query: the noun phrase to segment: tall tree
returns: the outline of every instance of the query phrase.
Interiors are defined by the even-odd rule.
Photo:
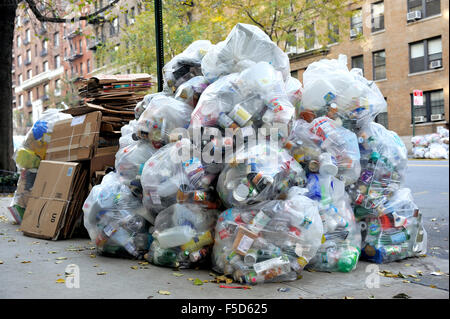
[[[0,169],[13,170],[15,166],[12,159],[13,149],[12,137],[13,133],[12,120],[13,120],[12,101],[12,78],[11,76],[12,64],[13,40],[16,14],[19,4],[27,7],[38,21],[50,23],[69,23],[81,20],[86,20],[92,23],[96,23],[101,18],[100,14],[105,12],[115,6],[120,0],[114,0],[108,1],[108,4],[92,13],[84,15],[78,13],[82,11],[81,9],[94,3],[94,0],[83,0],[73,1],[74,0],[65,1],[69,5],[64,8],[58,4],[63,1],[53,0],[42,1],[26,0],[22,1],[18,0],[4,0],[0,2],[0,110],[0,147],[2,150],[0,153]],[[40,4],[45,4],[45,10],[42,10]],[[67,18],[70,14],[70,18]]]

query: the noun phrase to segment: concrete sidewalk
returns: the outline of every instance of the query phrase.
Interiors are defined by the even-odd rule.
[[[11,221],[6,220],[6,207],[10,198],[0,198],[0,298],[147,298],[177,298],[224,299],[228,298],[245,299],[273,298],[279,299],[318,298],[362,298],[389,299],[398,294],[403,293],[413,298],[449,298],[449,265],[448,260],[430,256],[418,258],[413,258],[389,264],[377,265],[360,261],[356,270],[350,273],[337,273],[303,272],[303,278],[294,282],[265,284],[251,287],[251,289],[232,289],[220,288],[218,283],[209,281],[215,279],[209,270],[176,270],[159,267],[133,260],[96,256],[95,247],[88,239],[77,239],[58,241],[49,241],[24,236]],[[65,279],[65,269],[68,264],[75,264],[79,267],[80,288],[69,289],[64,282],[58,283],[57,279]],[[379,278],[379,287],[368,288],[366,282],[374,284]],[[207,281],[201,285],[193,285],[196,278]],[[396,277],[379,276],[378,272],[387,271],[386,276],[402,274]],[[158,294],[160,290],[169,291],[170,295]],[[228,286],[240,286],[234,283]]]

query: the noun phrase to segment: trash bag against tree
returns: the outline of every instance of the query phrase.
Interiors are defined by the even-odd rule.
[[[361,69],[353,69],[349,71],[347,67],[347,56],[341,54],[338,59],[324,59],[311,63],[305,71],[303,75],[303,83],[304,87],[301,105],[301,111],[305,114],[313,114],[313,117],[326,116],[339,121],[343,120],[344,126],[352,130],[356,127],[359,127],[375,118],[378,113],[386,111],[387,106],[386,101],[374,82],[366,80],[362,75]]]
[[[234,280],[244,283],[253,284],[268,282],[276,282],[297,280],[298,276],[307,263],[312,259],[321,243],[323,232],[323,227],[318,211],[317,202],[301,195],[302,189],[293,186],[290,190],[286,200],[265,201],[255,205],[231,208],[225,211],[219,216],[215,231],[215,242],[213,252],[213,269],[218,272],[233,276]]]
[[[23,168],[30,169],[39,167],[40,160],[44,160],[49,142],[51,138],[51,133],[53,130],[54,123],[61,120],[73,118],[72,116],[66,113],[62,113],[57,109],[48,109],[42,113],[41,117],[36,121],[26,135],[21,147],[14,153],[13,158],[19,168]]]
[[[401,186],[405,176],[407,165],[407,150],[403,142],[395,132],[387,130],[384,126],[374,122],[371,122],[364,126],[358,134],[358,139],[360,147],[361,161],[361,174],[357,182],[349,187],[348,191],[355,206],[354,211],[357,218],[362,217],[380,204],[388,200]]]
[[[212,164],[207,164],[203,162],[196,152],[193,152],[194,148],[189,139],[183,139],[175,143],[171,143],[158,150],[144,165],[141,177],[141,182],[143,189],[143,203],[146,208],[154,219],[159,212],[176,203],[194,203],[207,208],[215,208],[219,205],[214,191],[213,184],[217,174],[216,167]]]
[[[307,195],[319,201],[319,213],[323,222],[324,232],[323,242],[315,256],[307,267],[321,271],[330,271],[349,272],[355,268],[361,252],[361,235],[359,225],[356,223],[349,197],[345,191],[345,186],[343,182],[333,177],[322,175],[313,174],[308,184],[310,191]],[[316,193],[311,191],[315,188],[320,188],[320,198],[315,197]]]
[[[263,201],[275,199],[280,195],[287,192],[288,189],[293,186],[299,186],[303,187],[306,183],[306,178],[305,173],[301,166],[284,150],[266,143],[258,143],[254,145],[246,144],[237,150],[235,154],[225,158],[225,166],[219,176],[217,184],[217,191],[222,201],[226,207],[238,207]]]
[[[181,53],[177,55],[163,67],[164,85],[164,92],[172,94],[177,90],[180,85],[194,77],[202,75],[201,64],[203,57],[205,56],[212,46],[211,42],[208,40],[199,40],[192,43]]]
[[[384,263],[420,255],[426,254],[427,248],[427,234],[424,228],[421,213],[414,202],[410,189],[406,188],[402,188],[387,202],[382,205],[377,213],[366,216],[361,222],[362,238],[363,241],[361,258],[376,263]]]
[[[209,263],[211,254],[212,246],[214,242],[214,229],[218,214],[218,211],[204,208],[198,205],[186,203],[181,205],[177,203],[162,211],[157,215],[152,235],[154,239],[148,253],[144,256],[148,261],[156,265],[170,267],[190,268]]]
[[[179,100],[189,105],[193,108],[195,108],[200,96],[208,86],[209,82],[202,76],[196,76],[185,82],[179,86],[175,93],[175,99]]]
[[[83,206],[84,218],[84,225],[87,230],[92,241],[95,241],[97,250],[100,254],[124,257],[142,258],[145,253],[149,248],[152,238],[148,232],[150,219],[140,200],[134,196],[128,187],[120,182],[119,174],[112,172],[104,177],[101,184],[93,187]]]
[[[143,167],[145,163],[156,151],[146,140],[141,140],[134,143],[123,148],[119,149],[115,156],[115,165],[116,171],[120,177],[120,181],[126,185],[130,185],[131,182],[137,179],[137,177],[141,175]]]
[[[205,56],[202,61],[202,72],[209,82],[213,82],[224,75],[242,71],[256,62],[264,61],[270,63],[274,68],[282,73],[284,81],[290,76],[290,66],[288,57],[262,30],[255,26],[247,24],[238,23],[231,31],[225,40],[211,47]]]
[[[348,185],[352,184],[358,180],[361,171],[360,160],[360,154],[358,140],[354,133],[340,126],[334,121],[326,117],[315,118],[311,124],[301,119],[294,122],[288,140],[285,144],[285,148],[288,149],[290,154],[304,167],[307,172],[316,173],[320,171],[325,171],[330,172]]]
[[[189,124],[192,111],[192,108],[187,104],[170,97],[162,95],[153,97],[148,106],[139,118],[137,123],[138,127],[138,136],[142,139],[147,139],[155,148],[159,148],[170,142],[170,135],[175,129],[182,128],[187,128]]]

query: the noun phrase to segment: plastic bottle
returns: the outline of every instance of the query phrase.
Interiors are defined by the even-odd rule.
[[[177,226],[160,231],[155,231],[152,236],[157,239],[160,245],[160,247],[164,249],[179,246],[187,243],[195,236],[195,231],[189,226]]]

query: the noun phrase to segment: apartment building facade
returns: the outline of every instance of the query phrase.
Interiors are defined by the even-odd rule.
[[[415,135],[428,134],[436,131],[437,126],[446,126],[449,122],[449,15],[449,2],[442,0],[363,0],[362,5],[349,7],[353,13],[349,23],[349,34],[339,34],[341,42],[335,42],[330,36],[330,44],[323,46],[314,41],[308,49],[303,48],[290,54],[291,68],[292,74],[303,82],[302,76],[308,65],[314,61],[324,58],[337,58],[339,54],[346,54],[349,68],[356,67],[361,68],[366,78],[375,82],[383,94],[388,104],[387,112],[379,114],[376,121],[395,131],[401,136],[411,136],[414,128]],[[413,106],[413,90],[422,90],[424,99],[422,106]],[[312,36],[304,34],[306,39]]]

